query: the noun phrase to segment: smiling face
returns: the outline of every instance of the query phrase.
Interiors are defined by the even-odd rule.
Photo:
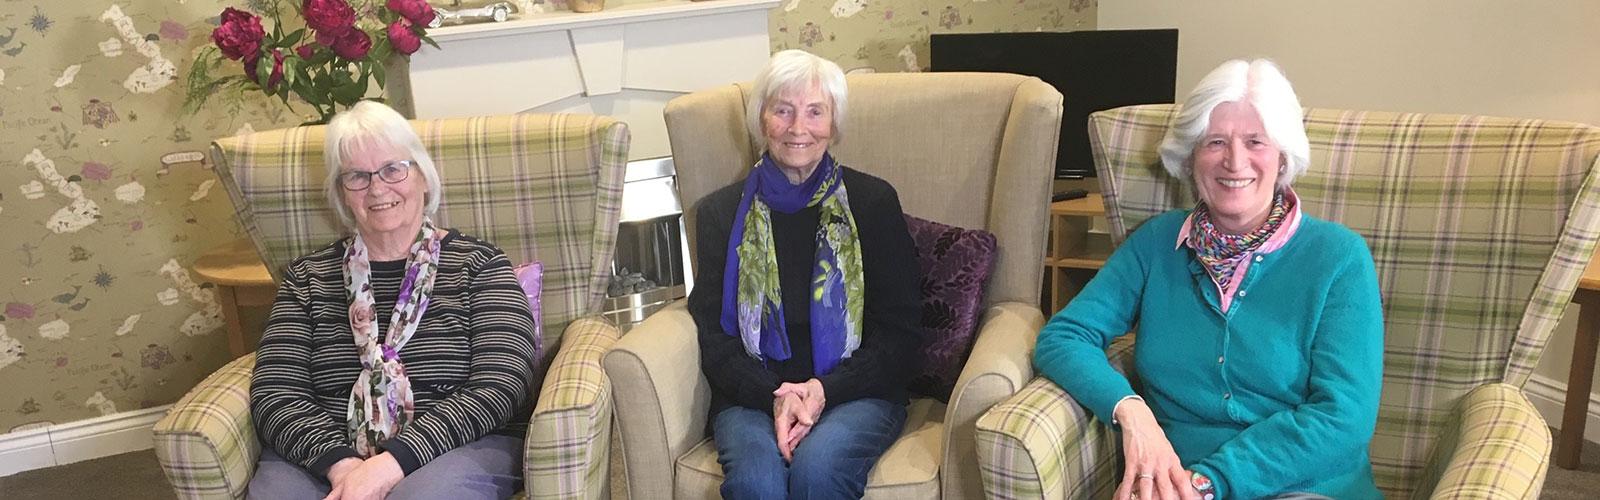
[[[763,132],[767,141],[767,147],[774,161],[790,175],[791,181],[797,177],[803,181],[820,162],[830,143],[833,133],[833,100],[825,94],[817,83],[783,90],[765,104],[761,118]]]
[[[357,228],[364,238],[371,240],[380,238],[384,235],[397,235],[408,241],[413,238],[421,224],[427,189],[425,176],[413,166],[404,180],[396,183],[389,183],[374,175],[368,188],[360,190],[351,190],[340,188],[344,200],[355,220]],[[375,172],[393,162],[411,159],[397,148],[375,141],[368,140],[356,143],[349,153],[347,163],[341,167],[341,171],[358,171]]]
[[[1209,127],[1201,137],[1191,158],[1192,174],[1199,195],[1210,210],[1212,220],[1219,230],[1229,234],[1243,234],[1254,230],[1264,223],[1270,211],[1283,155],[1268,137],[1258,113],[1248,101],[1222,103],[1211,111]]]

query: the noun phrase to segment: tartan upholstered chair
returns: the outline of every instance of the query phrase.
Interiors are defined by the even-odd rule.
[[[617,329],[598,314],[609,276],[620,211],[620,198],[630,136],[626,125],[606,118],[583,115],[524,114],[507,116],[412,121],[413,126],[437,164],[445,192],[436,221],[499,246],[514,264],[542,261],[543,382],[527,434],[524,470],[528,498],[604,498],[608,493],[611,389],[600,367],[600,357],[618,337]],[[238,210],[238,216],[275,279],[289,262],[335,240],[339,234],[336,218],[323,193],[323,127],[311,125],[218,140],[211,149],[220,176]],[[226,365],[195,387],[155,427],[155,448],[166,475],[181,499],[242,499],[260,453],[249,410],[248,390],[255,358],[252,353]]]
[[[870,471],[865,498],[982,498],[973,452],[972,424],[981,412],[1020,389],[1033,376],[1028,356],[1044,318],[1039,308],[1050,177],[1058,140],[1063,95],[1036,78],[999,74],[939,73],[850,75],[846,138],[829,149],[842,163],[888,180],[896,189],[906,213],[956,226],[988,229],[998,237],[997,260],[987,290],[976,340],[947,405],[929,398],[913,398],[904,431]],[[696,325],[681,303],[659,312],[628,333],[604,359],[606,371],[615,384],[616,406],[630,493],[634,500],[718,498],[722,475],[715,446],[707,434],[709,388],[701,370]],[[671,101],[665,113],[690,228],[698,201],[715,190],[744,178],[765,147],[764,137],[752,137],[745,124],[746,96],[754,90],[748,82],[694,93]]]
[[[1375,261],[1384,310],[1385,336],[1384,375],[1379,415],[1369,451],[1378,488],[1392,499],[1455,498],[1536,499],[1544,481],[1551,444],[1548,427],[1522,391],[1594,250],[1600,222],[1600,190],[1593,175],[1600,149],[1600,128],[1576,124],[1457,115],[1387,113],[1310,109],[1304,114],[1312,152],[1310,169],[1294,183],[1307,214],[1343,224],[1365,237]],[[990,498],[1109,498],[1120,475],[1120,438],[1047,379],[1039,378],[979,419],[977,435],[985,485]],[[1171,179],[1160,165],[1156,147],[1180,108],[1172,104],[1124,107],[1091,115],[1089,131],[1113,237],[1119,241],[1156,214],[1196,203],[1188,185]],[[1108,349],[1109,361],[1127,374],[1132,368],[1133,336],[1127,336]]]

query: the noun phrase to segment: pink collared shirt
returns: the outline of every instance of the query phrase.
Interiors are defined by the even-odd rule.
[[[1254,251],[1248,252],[1240,262],[1233,278],[1225,288],[1217,284],[1215,279],[1208,279],[1217,289],[1219,294],[1221,310],[1226,313],[1239,286],[1246,274],[1256,253],[1269,254],[1285,245],[1299,227],[1302,213],[1298,197],[1292,188],[1286,188],[1284,195],[1292,207],[1283,225]],[[1182,225],[1174,248],[1181,248],[1190,240],[1195,214],[1191,213]]]

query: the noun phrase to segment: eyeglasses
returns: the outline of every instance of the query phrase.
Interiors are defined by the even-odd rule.
[[[417,164],[410,160],[398,160],[386,164],[375,171],[348,170],[340,173],[337,180],[345,190],[354,191],[365,190],[371,186],[373,177],[375,176],[390,184],[402,182],[408,178],[410,169]]]

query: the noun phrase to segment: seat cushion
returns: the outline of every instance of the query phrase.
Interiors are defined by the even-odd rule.
[[[871,471],[864,500],[909,499],[924,499],[937,497],[939,493],[938,472],[943,442],[945,405],[932,399],[914,399],[910,405],[905,428],[899,438],[885,453]],[[720,499],[720,484],[724,478],[713,438],[705,438],[677,460],[674,498],[693,498]]]

